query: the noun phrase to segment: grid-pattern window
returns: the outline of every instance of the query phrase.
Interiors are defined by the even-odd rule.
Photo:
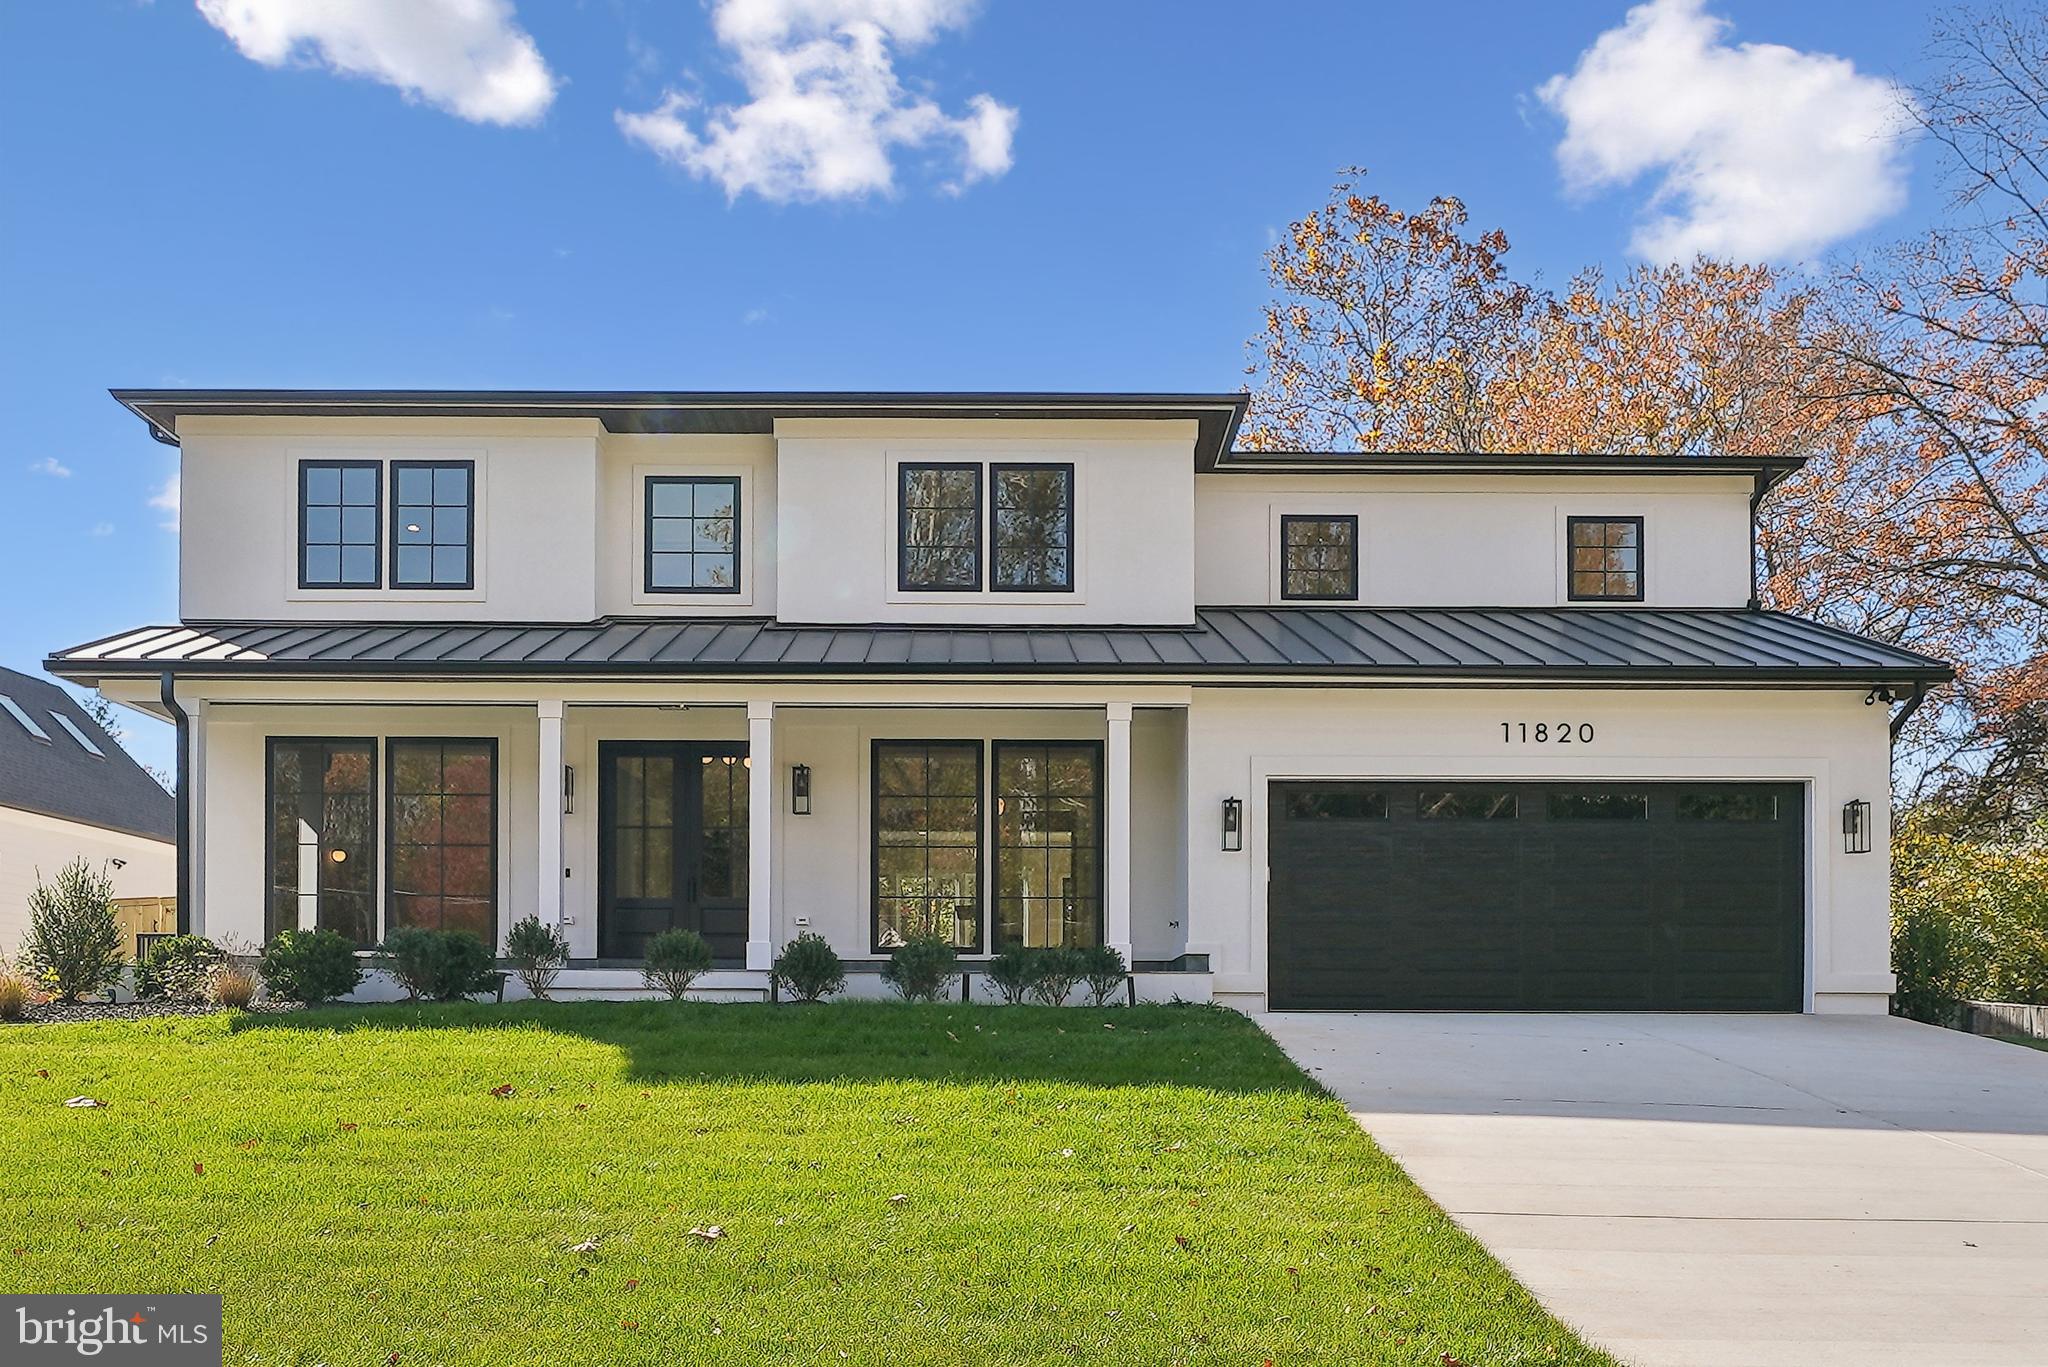
[[[465,589],[473,587],[474,461],[432,462],[394,461],[391,466],[394,485],[392,586],[399,588],[442,588]]]
[[[996,814],[995,829],[994,943],[997,950],[1017,946],[1093,946],[1101,940],[1101,746],[1094,742],[1050,743],[998,742],[994,748]]]
[[[1639,601],[1643,598],[1643,518],[1573,518],[1568,519],[1569,565],[1569,598],[1573,600],[1606,600]]]
[[[749,757],[726,754],[700,757],[700,825],[698,833],[697,873],[699,897],[713,899],[746,899],[749,886],[749,846],[748,831],[751,765]]]
[[[615,894],[622,899],[664,901],[674,895],[678,829],[674,798],[676,785],[675,757],[668,754],[622,754],[615,759],[613,800],[614,842],[612,870]]]
[[[740,527],[739,480],[733,477],[649,476],[645,488],[645,587],[647,592],[700,593],[738,593],[741,587],[739,569]]]
[[[907,591],[975,591],[981,587],[981,551],[980,466],[973,464],[904,464],[899,467],[899,589]]]
[[[376,861],[374,855],[375,741],[367,739],[327,740],[272,739],[269,749],[267,806],[270,814],[266,940],[287,929],[314,928],[334,931],[364,948],[376,940]]]
[[[981,949],[980,870],[982,819],[982,747],[979,741],[875,741],[873,752],[874,949],[879,953],[901,945],[913,934],[935,933],[969,953]]]
[[[1355,600],[1358,595],[1358,519],[1354,516],[1283,515],[1281,519],[1282,564],[1281,569],[1281,597],[1286,600]]]
[[[1073,516],[1074,468],[1071,464],[997,465],[989,467],[993,512],[991,588],[998,591],[1043,592],[1071,591],[1073,584]]]
[[[301,588],[377,588],[380,583],[380,527],[381,465],[374,461],[341,461],[333,462],[302,462],[299,467],[300,497],[300,558],[299,583]]]
[[[496,945],[495,742],[488,739],[394,739],[389,742],[389,926],[470,931],[490,945]]]

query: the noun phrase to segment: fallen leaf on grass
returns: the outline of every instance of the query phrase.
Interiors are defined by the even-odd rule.
[[[194,1174],[198,1176],[205,1176],[205,1168],[203,1163],[195,1161],[193,1165]]]
[[[242,1149],[248,1149],[256,1147],[260,1141],[258,1138],[251,1138],[240,1142],[235,1146]]]
[[[66,1108],[94,1108],[103,1107],[106,1103],[93,1098],[81,1096],[66,1100],[63,1104]]]
[[[1185,1151],[1187,1145],[1185,1140],[1179,1140],[1165,1147],[1159,1152],[1170,1153]]]
[[[600,1241],[594,1237],[572,1246],[569,1251],[579,1253],[591,1253],[597,1251]]]
[[[626,1320],[621,1322],[620,1326],[622,1330],[637,1330],[638,1326],[637,1320]]]
[[[892,1195],[888,1199],[888,1203],[892,1205],[900,1205],[904,1203],[909,1199],[907,1194],[900,1193]]]
[[[48,1079],[50,1075],[48,1070],[40,1068],[36,1070],[38,1078],[44,1079]]]
[[[1467,1367],[1464,1362],[1448,1352],[1444,1352],[1440,1356],[1441,1367]]]
[[[629,1279],[625,1284],[625,1290],[631,1291],[637,1289],[640,1284],[639,1279]]]
[[[722,1226],[716,1225],[706,1226],[693,1226],[687,1233],[690,1237],[695,1237],[707,1242],[713,1242],[725,1236]]]
[[[339,1128],[342,1132],[351,1133],[356,1132],[359,1128],[359,1124],[355,1122],[339,1122]]]
[[[490,1095],[500,1100],[512,1098],[515,1090],[513,1084],[503,1084],[490,1090]]]
[[[1183,1249],[1187,1249],[1191,1248],[1191,1241],[1185,1236],[1176,1234],[1175,1239],[1176,1244]]]

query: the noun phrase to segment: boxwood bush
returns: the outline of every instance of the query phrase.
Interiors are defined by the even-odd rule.
[[[906,1001],[936,1001],[947,996],[953,983],[958,979],[957,952],[952,944],[936,934],[926,932],[913,935],[895,949],[881,971],[882,980]]]
[[[773,967],[774,977],[795,1001],[813,1002],[844,989],[846,974],[840,957],[823,936],[815,932],[805,932],[792,939],[776,957]]]
[[[672,1001],[682,998],[697,978],[713,967],[713,953],[707,941],[697,932],[686,929],[671,929],[654,936],[647,947],[643,969],[643,980],[647,986],[664,992]]]
[[[359,985],[365,972],[350,940],[330,930],[295,930],[282,931],[263,951],[258,971],[270,996],[313,1005],[346,996]]]
[[[205,999],[212,970],[226,959],[224,951],[211,940],[198,935],[175,935],[152,944],[135,967],[134,984],[137,996],[145,1000],[164,999],[188,1001]]]
[[[459,1000],[495,989],[498,981],[491,949],[475,933],[465,930],[442,930],[418,927],[401,927],[388,932],[382,947],[389,969],[411,998],[441,1001]]]

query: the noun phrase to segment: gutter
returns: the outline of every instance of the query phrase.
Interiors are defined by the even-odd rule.
[[[180,935],[191,934],[192,839],[190,799],[190,716],[177,700],[174,673],[167,669],[160,674],[160,698],[175,723],[177,749],[175,807],[176,851],[175,893],[176,901],[176,932]]]

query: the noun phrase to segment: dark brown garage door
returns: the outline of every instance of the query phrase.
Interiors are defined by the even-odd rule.
[[[1270,792],[1269,995],[1273,1009],[1686,1010],[1797,1011],[1803,1001],[1804,803],[1800,785],[1366,783],[1274,782]]]

